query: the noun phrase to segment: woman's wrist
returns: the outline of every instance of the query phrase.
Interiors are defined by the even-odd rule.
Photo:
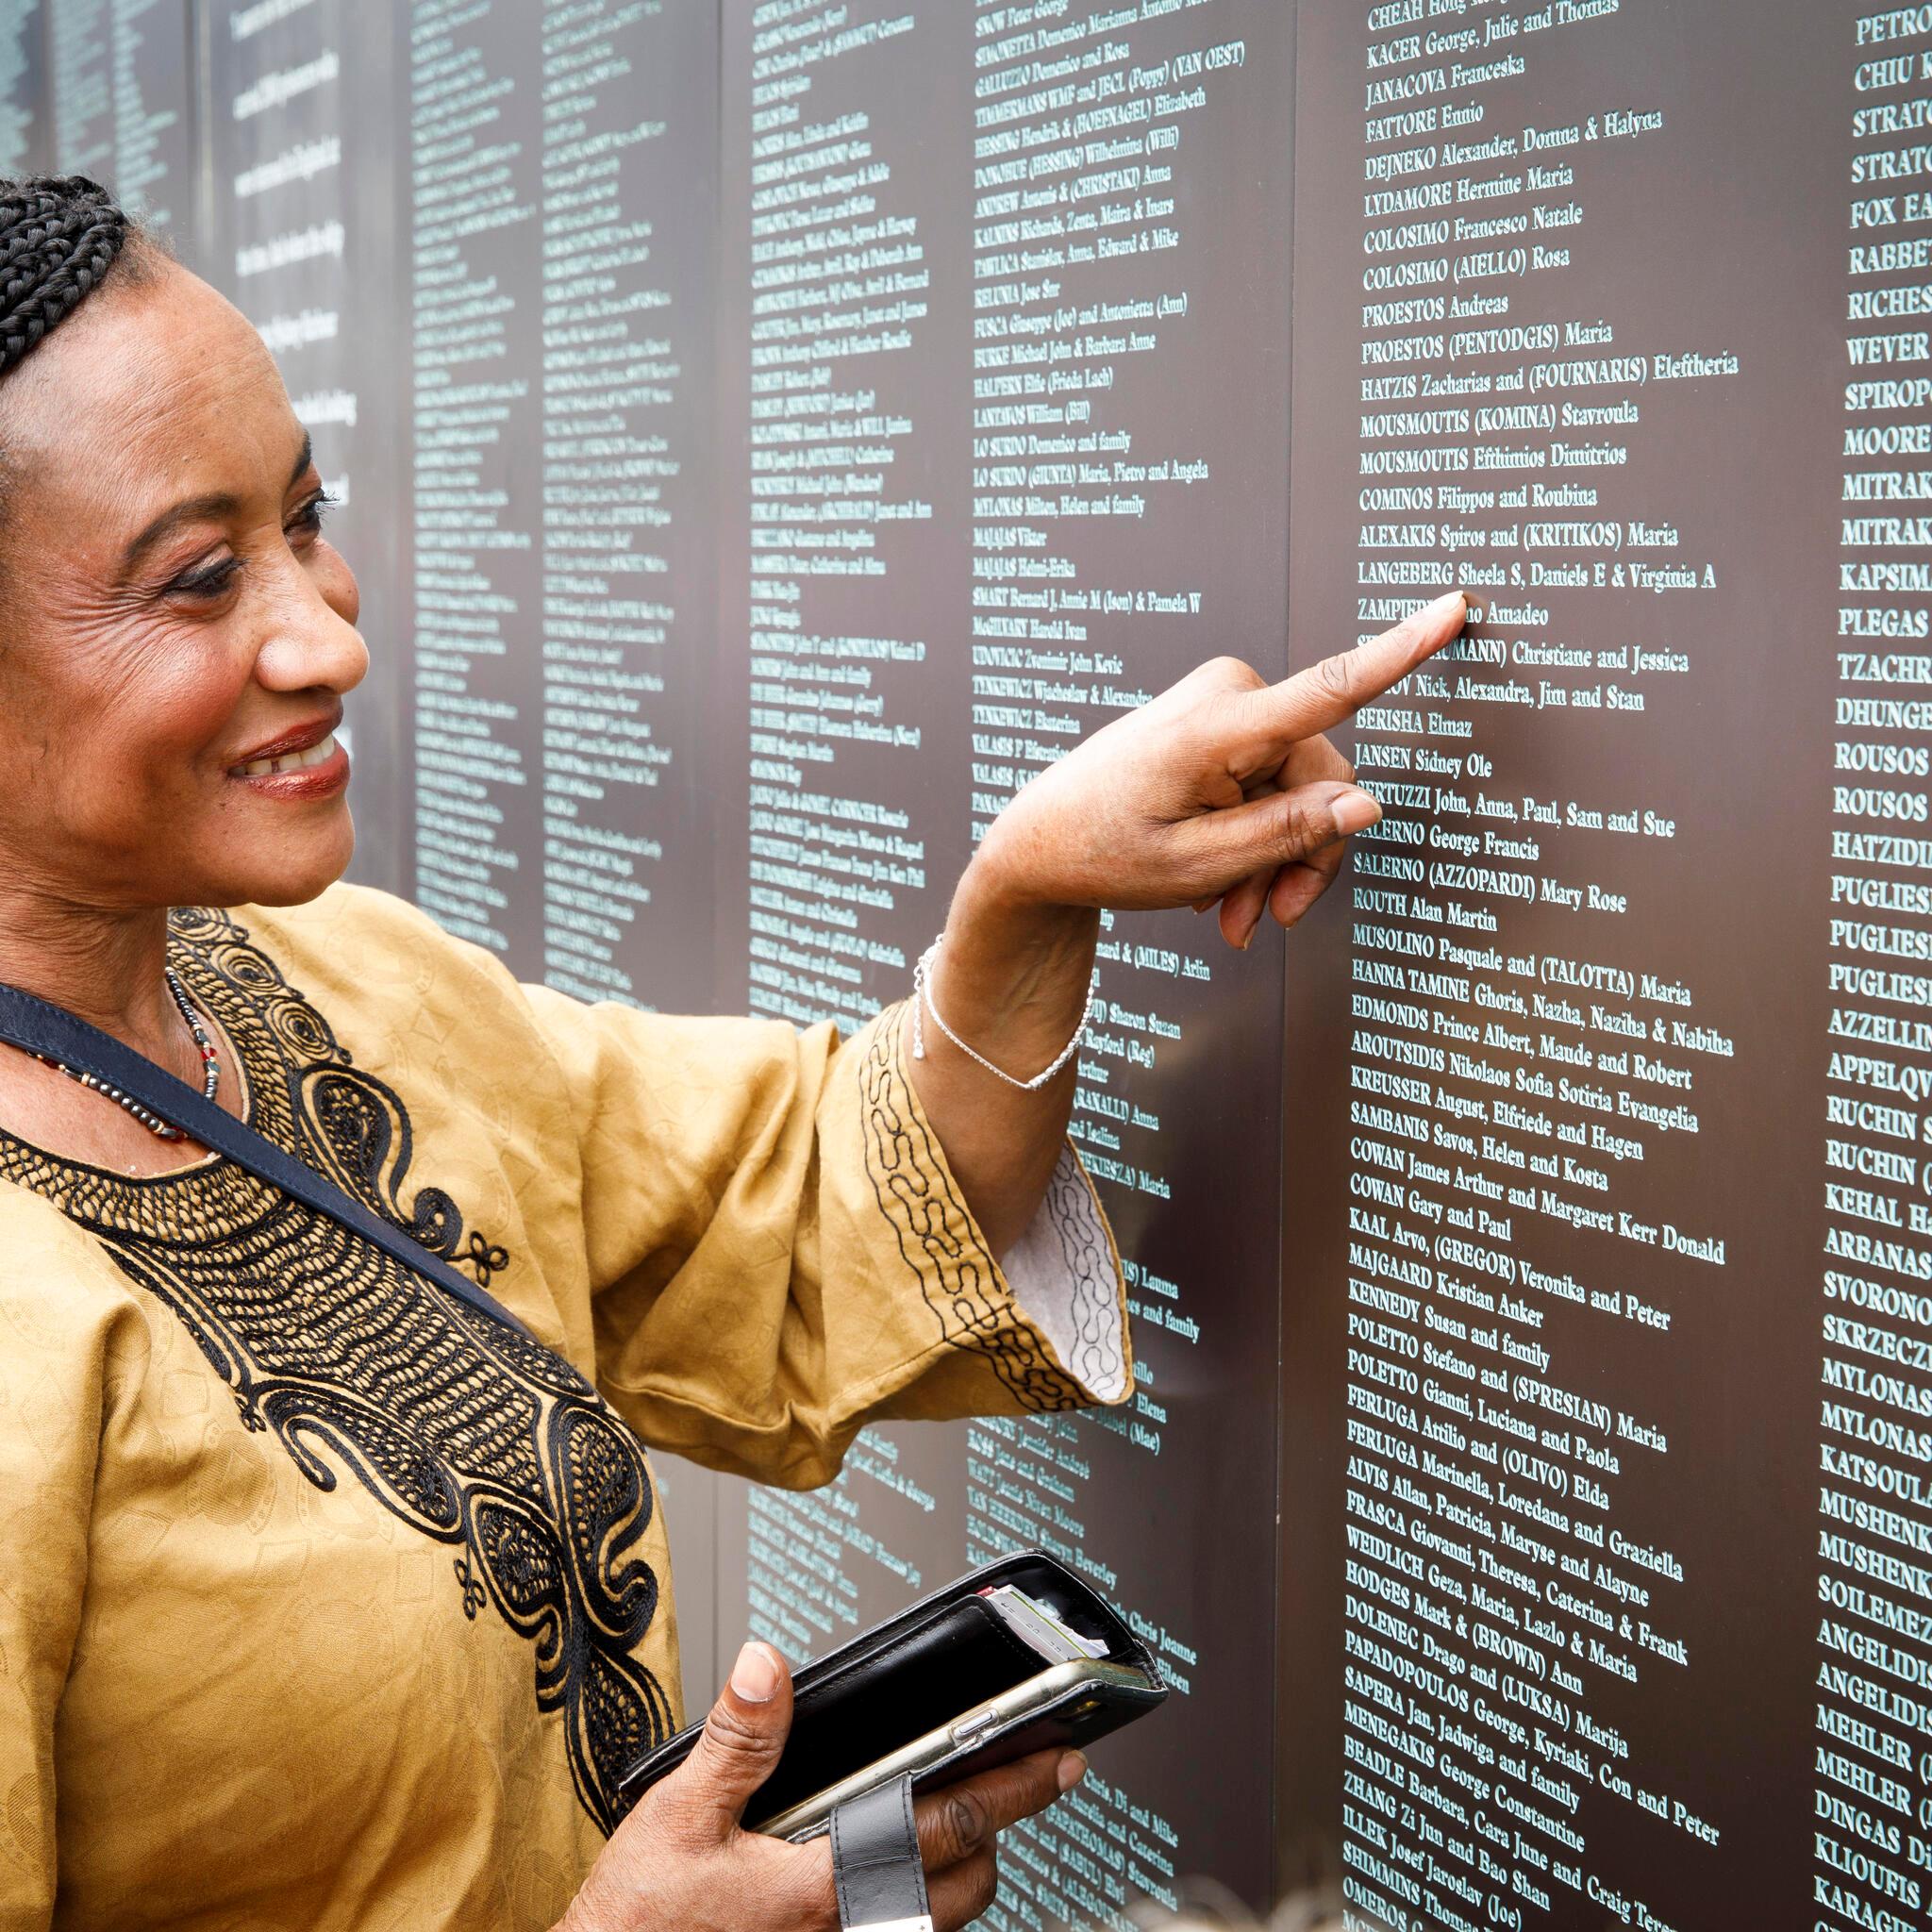
[[[1021,1078],[1029,1077],[1058,1057],[1084,1008],[1091,981],[1099,914],[1093,908],[1058,905],[1034,895],[1006,856],[989,843],[969,865],[954,896],[931,988],[934,1003],[952,1029],[997,1064]]]

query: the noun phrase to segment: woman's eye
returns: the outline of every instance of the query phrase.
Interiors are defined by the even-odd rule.
[[[171,580],[166,587],[167,594],[211,600],[226,591],[242,570],[242,559],[229,556],[208,565],[186,572]]]
[[[300,507],[285,527],[291,535],[318,536],[323,528],[325,513],[334,508],[340,500],[325,491],[319,491]]]

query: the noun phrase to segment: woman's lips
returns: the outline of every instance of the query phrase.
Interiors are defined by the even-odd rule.
[[[322,798],[342,790],[348,780],[350,769],[349,756],[333,732],[310,747],[272,758],[258,759],[230,770],[230,778],[263,795],[287,801]]]
[[[335,733],[332,729],[308,745],[296,745],[282,754],[264,756],[233,768],[230,775],[252,778],[294,771],[323,764],[336,750]]]

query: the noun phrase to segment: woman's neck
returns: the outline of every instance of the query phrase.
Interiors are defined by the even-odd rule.
[[[0,980],[53,1002],[172,1070],[181,1058],[182,1024],[164,980],[169,918],[165,909],[103,910],[39,894],[0,891]]]

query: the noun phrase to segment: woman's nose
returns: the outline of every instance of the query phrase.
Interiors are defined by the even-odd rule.
[[[283,691],[324,689],[344,695],[362,682],[370,664],[368,648],[353,620],[308,585],[307,595],[291,598],[275,610],[274,624],[257,657],[256,679],[269,690]]]
[[[284,625],[263,644],[257,660],[257,680],[270,690],[280,691],[326,689],[344,695],[361,682],[369,667],[368,649],[356,627],[325,608],[313,623],[298,628]]]

